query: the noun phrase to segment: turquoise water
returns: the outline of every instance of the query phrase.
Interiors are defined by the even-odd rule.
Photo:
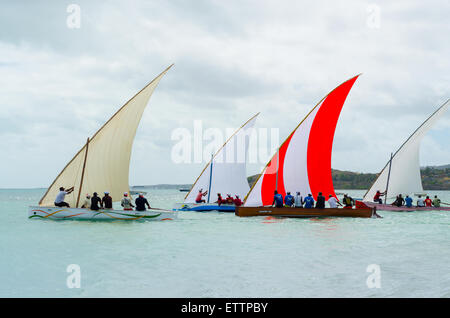
[[[384,219],[292,219],[238,218],[232,214],[183,212],[177,221],[151,222],[107,222],[27,220],[27,207],[37,202],[45,190],[0,190],[0,297],[324,297],[450,297],[450,212],[380,212]],[[150,203],[156,207],[171,208],[174,202],[180,202],[185,194],[174,190],[147,190]],[[66,270],[69,264],[78,264],[81,270],[81,288],[67,288],[66,281],[69,274]],[[380,265],[379,288],[368,288],[366,282],[370,274],[366,270],[369,264]],[[450,192],[429,192],[439,194],[442,200],[450,202]],[[356,197],[361,197],[364,191],[345,191]]]

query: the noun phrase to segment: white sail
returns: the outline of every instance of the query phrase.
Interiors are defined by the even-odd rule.
[[[53,206],[60,187],[68,188],[74,186],[75,190],[64,199],[72,207],[77,207],[83,202],[84,194],[96,192],[101,193],[107,190],[114,200],[118,201],[122,197],[124,192],[129,192],[129,168],[132,146],[136,131],[143,113],[154,90],[163,76],[170,69],[171,65],[146,86],[117,111],[89,140],[66,166],[56,178],[38,204],[42,206]]]
[[[393,155],[391,167],[389,174],[389,160],[374,183],[364,196],[363,201],[373,201],[374,196],[378,190],[382,192],[386,190],[388,175],[389,175],[389,181],[387,196],[388,199],[395,198],[398,194],[407,195],[411,195],[423,192],[420,170],[420,162],[419,158],[420,150],[420,144],[422,139],[428,131],[445,112],[450,104],[450,100],[448,100],[440,107],[424,122],[414,132]]]
[[[213,202],[217,201],[217,193],[221,193],[225,197],[226,194],[237,195],[242,199],[250,190],[246,175],[246,160],[250,137],[254,124],[259,113],[250,119],[230,137],[220,149],[216,153],[203,170],[198,178],[185,198],[184,203],[194,203],[197,195],[200,189],[204,191],[209,190],[208,196],[204,197],[206,202]]]

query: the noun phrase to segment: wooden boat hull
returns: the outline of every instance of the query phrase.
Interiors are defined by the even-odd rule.
[[[121,210],[103,209],[96,211],[88,209],[76,208],[55,207],[51,207],[29,206],[28,218],[33,219],[69,220],[125,220],[129,221],[140,220],[150,221],[165,220],[172,220],[177,218],[177,212],[166,210],[152,209],[145,211],[127,211]]]
[[[337,208],[327,208],[323,209],[311,208],[289,208],[285,207],[281,208],[267,207],[236,207],[236,215],[241,217],[260,216],[268,216],[291,217],[301,218],[320,217],[357,217],[368,218],[377,216],[376,212],[376,208],[355,208],[351,209]]]
[[[235,212],[235,210],[236,206],[231,204],[221,204],[220,206],[216,203],[183,203],[179,204],[176,204],[174,208],[175,211],[184,211],[205,212],[212,212],[210,211],[219,212],[231,212],[231,213]]]
[[[367,206],[374,207],[378,210],[388,211],[393,212],[403,212],[424,211],[450,211],[450,207],[419,207],[413,206],[409,208],[405,206],[399,207],[387,204],[382,204],[371,202],[364,201],[364,202]]]

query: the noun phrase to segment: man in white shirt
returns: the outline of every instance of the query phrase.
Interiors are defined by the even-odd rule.
[[[125,192],[124,195],[123,199],[121,201],[121,206],[122,206],[124,210],[133,210],[134,206],[131,201],[132,200],[128,197],[128,193]]]
[[[421,197],[421,195],[419,195],[417,201],[417,207],[423,207],[425,206],[425,202],[424,201]]]
[[[70,189],[65,190],[64,187],[60,187],[60,191],[56,197],[54,204],[58,207],[70,207],[68,203],[64,202],[65,196],[66,195],[71,193],[74,189],[74,187],[68,188]]]
[[[300,192],[296,192],[296,193],[294,201],[294,206],[297,208],[302,208],[303,206],[303,199],[301,195],[300,196]]]
[[[86,197],[84,202],[82,206],[80,207],[82,208],[89,209],[91,204],[91,196],[88,194],[86,194]]]
[[[329,196],[328,203],[331,209],[332,208],[337,208],[338,203],[340,206],[340,204],[335,197],[334,197],[330,194]]]

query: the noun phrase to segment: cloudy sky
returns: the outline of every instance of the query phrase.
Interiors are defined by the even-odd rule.
[[[0,160],[0,187],[46,187],[92,134],[124,103],[171,63],[176,63],[157,88],[143,117],[135,139],[130,170],[130,184],[192,183],[201,171],[203,164],[174,164],[171,160],[171,150],[175,142],[170,138],[174,129],[182,127],[192,130],[194,119],[201,119],[204,128],[236,128],[257,112],[261,112],[256,125],[260,129],[278,128],[281,142],[318,101],[340,83],[357,74],[362,73],[349,95],[337,127],[333,151],[333,168],[364,172],[379,172],[390,155],[435,109],[450,97],[450,25],[448,21],[450,6],[448,1],[318,1],[150,0],[146,1],[1,1],[0,7],[0,141],[2,150]],[[421,165],[450,164],[450,111],[422,141]],[[68,28],[68,7],[71,3],[80,7],[80,28]],[[262,163],[248,165],[248,175],[260,172]]]

